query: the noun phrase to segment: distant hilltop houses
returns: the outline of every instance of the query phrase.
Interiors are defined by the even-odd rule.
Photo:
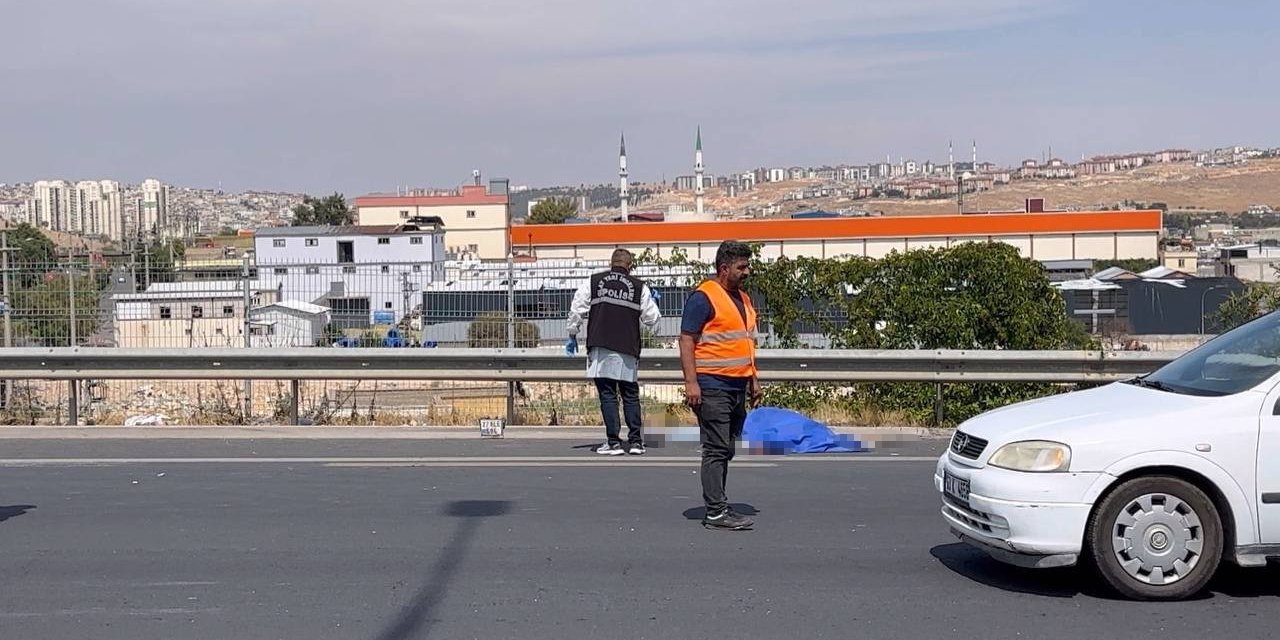
[[[878,195],[918,198],[954,195],[962,190],[966,192],[982,191],[1017,180],[1059,180],[1129,171],[1151,165],[1194,162],[1198,166],[1229,166],[1241,164],[1255,158],[1280,157],[1280,149],[1267,150],[1237,147],[1198,152],[1186,149],[1167,149],[1163,151],[1094,156],[1072,163],[1054,156],[1044,160],[1026,159],[1014,168],[1006,168],[990,162],[979,162],[975,155],[971,161],[939,163],[901,159],[898,163],[884,162],[862,165],[760,168],[731,177],[721,177],[716,185],[726,188],[726,194],[731,196],[760,184],[807,180],[831,183],[838,182],[864,184],[860,189],[838,193],[822,193],[817,190],[794,197],[798,199],[835,195],[870,197]],[[676,183],[677,189],[686,187],[688,176],[681,176]]]
[[[765,167],[721,174],[707,170],[701,128],[692,132],[692,172],[653,184],[631,181],[624,138],[619,142],[618,181],[574,196],[578,216],[570,222],[597,219],[621,222],[689,222],[781,215],[787,202],[832,198],[952,199],[1025,180],[1067,180],[1125,172],[1160,164],[1191,163],[1201,167],[1232,167],[1260,158],[1280,158],[1280,149],[1235,146],[1196,151],[1180,148],[1087,157],[1071,163],[1049,152],[1041,159],[1026,159],[1011,168],[979,159],[977,141],[972,142],[967,159],[957,160],[950,144],[946,162],[901,158],[854,165]],[[110,242],[122,243],[180,239],[291,224],[293,206],[302,201],[302,194],[255,191],[236,194],[171,186],[153,178],[132,186],[111,180],[72,181],[58,179],[0,186],[0,220],[7,224],[28,223],[40,228]],[[418,215],[444,213],[450,237],[449,253],[483,259],[506,254],[510,246],[503,234],[511,219],[524,219],[539,200],[528,185],[513,185],[504,179],[484,187],[479,182],[456,189],[432,191],[410,190],[356,197],[350,202],[360,217],[356,224],[396,224]],[[753,202],[740,201],[727,212],[724,198],[742,198],[764,184],[796,183]],[[841,215],[870,215],[853,207],[840,210]],[[825,215],[822,211],[801,211],[811,217]],[[714,149],[708,145],[709,157],[714,163]],[[674,194],[663,201],[653,195]]]
[[[76,180],[52,179],[20,184],[0,184],[0,225],[26,223],[41,229],[112,243],[150,242],[173,239],[184,239],[231,230],[288,223],[292,207],[302,201],[303,195],[282,192],[254,191],[231,194],[218,189],[198,189],[172,186],[157,179],[147,179],[138,184],[128,184],[113,180]]]

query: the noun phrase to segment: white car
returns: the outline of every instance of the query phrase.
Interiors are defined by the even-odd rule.
[[[1261,566],[1280,553],[1280,315],[1278,311],[1221,335],[1154,372],[1131,380],[1017,404],[980,415],[960,425],[936,467],[934,482],[943,499],[942,514],[954,535],[1001,561],[1028,567],[1056,567],[1088,563],[1113,589],[1130,598],[1158,600],[1187,598],[1203,589],[1223,559],[1245,566]]]

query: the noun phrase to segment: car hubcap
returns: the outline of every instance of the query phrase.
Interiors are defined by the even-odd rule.
[[[1133,500],[1123,509],[1113,523],[1113,538],[1115,557],[1130,576],[1144,583],[1154,585],[1169,585],[1185,577],[1199,564],[1203,547],[1203,529],[1198,516],[1186,503],[1176,497],[1165,494],[1147,494]]]

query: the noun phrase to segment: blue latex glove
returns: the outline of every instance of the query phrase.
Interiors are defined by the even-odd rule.
[[[661,294],[655,289],[650,289],[650,296],[655,302],[661,300]]]
[[[576,336],[570,336],[566,343],[565,350],[568,355],[576,355],[578,348],[578,344]]]

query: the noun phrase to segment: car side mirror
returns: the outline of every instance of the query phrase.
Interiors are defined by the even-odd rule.
[[[1272,416],[1276,416],[1280,415],[1280,399],[1277,399],[1276,403],[1273,407]]]

